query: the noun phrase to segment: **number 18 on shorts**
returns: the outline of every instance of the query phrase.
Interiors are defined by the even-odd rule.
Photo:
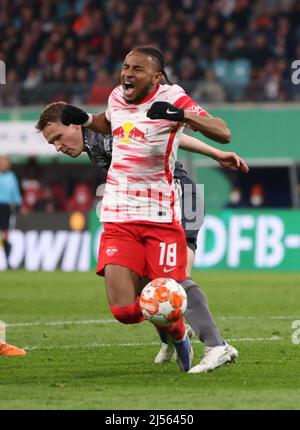
[[[186,262],[187,256],[185,235],[182,227],[178,222],[170,223],[131,222],[133,223],[104,223],[104,231],[101,237],[97,270],[98,274],[104,276],[104,265],[111,264],[124,266],[134,271],[140,276],[146,277],[150,279],[154,279],[160,277],[167,277],[180,281],[185,279]]]

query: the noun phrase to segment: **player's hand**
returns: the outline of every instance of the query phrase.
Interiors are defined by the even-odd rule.
[[[245,173],[248,173],[249,169],[248,165],[246,163],[243,159],[233,152],[220,151],[220,155],[218,156],[217,161],[218,161],[220,166],[234,171],[241,171]]]
[[[153,103],[150,109],[147,113],[147,117],[151,119],[165,119],[178,122],[183,122],[184,120],[184,110],[178,108],[167,102],[156,102],[154,103]]]
[[[87,126],[90,119],[90,114],[87,113],[81,109],[71,105],[65,105],[61,115],[61,121],[64,125],[69,126],[70,124],[74,124],[78,125]]]

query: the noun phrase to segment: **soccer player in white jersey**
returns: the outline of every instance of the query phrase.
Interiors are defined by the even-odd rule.
[[[105,183],[108,169],[111,163],[112,145],[112,136],[98,133],[78,125],[63,125],[60,120],[62,112],[67,104],[63,102],[55,102],[47,106],[42,112],[36,126],[37,130],[41,132],[49,144],[53,145],[58,152],[62,152],[70,157],[78,157],[83,151],[87,153],[91,161],[95,163],[101,176],[99,180]],[[204,343],[206,350],[222,343],[218,329],[215,324],[204,296],[200,288],[195,287],[187,289],[188,310],[185,316],[200,341]],[[249,169],[247,165],[236,153],[222,151],[183,133],[180,142],[180,148],[208,156],[219,162],[220,166],[233,170],[239,170],[246,173]],[[202,216],[197,214],[199,221],[194,223],[194,228],[191,230],[187,228],[195,218],[193,214],[182,210],[181,215],[181,222],[185,232],[187,248],[187,263],[186,274],[190,277],[195,252],[197,245],[197,236],[203,220]],[[178,183],[183,207],[197,208],[199,212],[197,195],[194,184],[180,162],[176,162],[174,173],[174,177]],[[162,337],[162,346],[155,359],[155,363],[160,364],[172,359],[174,351],[173,345],[160,330]]]
[[[152,279],[160,277],[170,277],[180,282],[187,289],[195,285],[193,281],[186,277],[186,250],[185,237],[178,215],[178,202],[175,190],[173,173],[179,141],[184,125],[188,125],[208,137],[221,143],[227,143],[230,139],[230,131],[223,120],[210,116],[187,95],[182,88],[176,85],[161,85],[160,80],[165,73],[163,67],[163,58],[157,49],[142,47],[133,50],[126,56],[121,73],[121,85],[114,89],[109,99],[107,112],[93,116],[73,107],[66,108],[62,116],[62,122],[66,125],[77,124],[89,127],[93,130],[102,133],[112,133],[113,139],[112,162],[108,172],[101,212],[101,219],[104,223],[104,232],[101,239],[97,273],[105,277],[108,300],[112,312],[116,319],[124,323],[138,323],[144,320],[139,304],[138,291],[140,277]],[[177,362],[182,371],[198,372],[197,366],[191,370],[192,350],[182,319],[170,327],[157,327],[161,331],[167,332],[171,338],[178,357]],[[223,344],[215,347],[210,359],[213,369],[235,358],[237,352],[229,356],[227,346]]]

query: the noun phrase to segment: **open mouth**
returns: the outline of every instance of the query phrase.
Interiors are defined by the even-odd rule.
[[[128,96],[130,97],[133,93],[135,88],[133,83],[128,81],[124,81],[123,85],[124,91],[125,96],[128,97]]]

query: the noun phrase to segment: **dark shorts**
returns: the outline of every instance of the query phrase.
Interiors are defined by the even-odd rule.
[[[185,233],[187,245],[191,250],[195,252],[197,245],[197,237],[204,220],[204,208],[203,197],[193,181],[189,177],[186,171],[182,168],[180,169],[176,169],[174,173],[175,179],[180,186],[181,190],[181,205],[182,213],[181,222]]]
[[[9,222],[11,213],[10,205],[6,204],[1,204],[0,202],[0,230],[8,230],[9,226]]]

